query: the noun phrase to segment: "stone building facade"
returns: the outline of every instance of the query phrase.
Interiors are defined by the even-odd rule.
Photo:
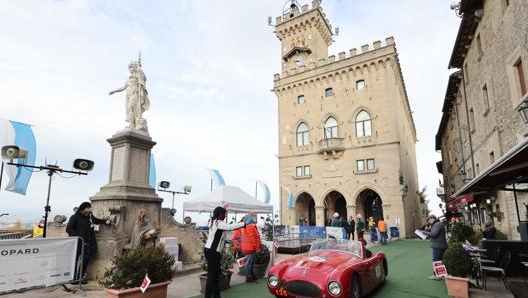
[[[422,218],[428,207],[420,200],[415,149],[416,133],[393,37],[351,51],[328,56],[328,49],[334,36],[331,26],[318,1],[314,0],[310,5],[301,6],[294,0],[275,21],[275,32],[281,43],[282,74],[274,74],[274,92],[278,97],[279,129],[279,173],[281,189],[280,202],[282,224],[297,225],[302,216],[311,225],[323,226],[330,220],[335,212],[346,219],[357,214],[377,219],[384,217],[389,226],[398,226],[401,236],[411,236],[414,229],[423,223]]]
[[[444,101],[442,118],[436,138],[436,149],[442,152],[442,161],[439,165],[439,170],[443,175],[445,196],[450,210],[471,224],[483,227],[486,221],[493,220],[497,228],[514,239],[521,238],[517,229],[519,220],[513,191],[473,191],[467,199],[455,201],[460,189],[491,167],[511,149],[525,140],[528,135],[528,126],[523,120],[519,112],[524,102],[528,103],[526,88],[527,84],[528,48],[528,2],[500,0],[494,1],[472,0],[462,0],[455,9],[457,14],[462,18],[449,66],[458,70],[450,76]],[[521,207],[521,221],[526,216],[522,203],[527,201],[526,194],[516,193],[518,203]]]

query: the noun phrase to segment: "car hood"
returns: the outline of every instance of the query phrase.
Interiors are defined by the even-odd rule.
[[[350,266],[359,261],[359,258],[353,254],[333,251],[321,251],[308,255],[302,256],[298,258],[292,259],[287,269],[283,273],[282,277],[287,280],[291,280],[308,279],[315,283],[320,283],[320,286],[324,288],[326,284],[327,279],[332,279],[334,272],[339,271]]]

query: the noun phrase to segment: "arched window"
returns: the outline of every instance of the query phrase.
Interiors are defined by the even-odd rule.
[[[370,114],[364,110],[361,110],[357,115],[355,120],[356,126],[356,133],[357,137],[362,137],[371,136],[372,134],[372,122]]]
[[[325,123],[324,138],[337,138],[338,136],[338,124],[335,118],[333,117],[329,117],[326,121]]]
[[[297,143],[297,147],[306,146],[309,144],[309,127],[303,122],[299,124],[296,131]]]

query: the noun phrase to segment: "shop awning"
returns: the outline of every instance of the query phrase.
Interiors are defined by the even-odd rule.
[[[447,203],[447,209],[451,211],[457,211],[458,207],[463,207],[468,203],[473,201],[474,199],[472,194],[470,192],[469,194],[463,195],[458,197],[451,201]]]
[[[508,185],[519,183],[528,183],[528,138],[525,138],[524,140],[512,148],[486,169],[451,196],[453,199],[469,193],[503,190],[511,190],[504,188]]]

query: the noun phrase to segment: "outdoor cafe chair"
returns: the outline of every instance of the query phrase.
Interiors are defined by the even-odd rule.
[[[507,251],[504,255],[498,267],[492,266],[480,266],[480,269],[482,273],[482,284],[484,289],[486,290],[487,275],[495,273],[498,274],[499,279],[503,279],[502,280],[507,290],[511,290],[509,282],[506,277],[506,271],[509,265],[511,258],[511,252]]]

